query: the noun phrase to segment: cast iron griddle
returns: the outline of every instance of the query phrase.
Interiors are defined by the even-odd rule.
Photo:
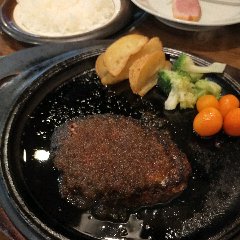
[[[165,97],[157,87],[142,98],[132,94],[127,81],[111,87],[102,86],[94,71],[95,58],[103,51],[105,46],[79,54],[73,53],[57,60],[51,60],[51,66],[45,63],[38,65],[25,74],[13,79],[7,87],[1,89],[0,100],[4,102],[6,107],[1,116],[1,194],[1,203],[15,225],[29,238],[45,239],[50,238],[65,239],[151,239],[155,240],[166,239],[227,239],[235,230],[239,224],[240,211],[239,207],[240,187],[240,166],[239,162],[240,138],[231,138],[221,133],[209,139],[201,139],[192,132],[192,121],[196,113],[195,110],[173,111],[164,111],[163,106]],[[87,212],[82,212],[61,198],[58,189],[58,180],[59,174],[53,166],[52,159],[47,156],[50,146],[51,136],[55,128],[71,118],[103,113],[121,114],[143,120],[151,124],[158,125],[160,117],[166,119],[173,139],[187,155],[191,164],[193,171],[187,190],[179,197],[165,205],[157,205],[150,208],[144,208],[132,213],[128,222],[121,223],[97,220]],[[223,87],[223,93],[232,93],[239,96],[240,84],[226,73],[224,76],[211,74],[208,76]],[[173,61],[181,52],[171,49],[164,49],[168,57]],[[196,62],[202,65],[208,64],[203,60],[193,57]]]

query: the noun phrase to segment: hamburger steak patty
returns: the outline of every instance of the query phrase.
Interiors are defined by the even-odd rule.
[[[185,154],[181,152],[172,140],[166,130],[158,130],[141,125],[141,121],[128,117],[107,114],[105,115],[95,115],[71,120],[56,129],[52,138],[52,148],[51,153],[54,159],[54,165],[60,172],[60,182],[59,186],[62,197],[82,209],[91,209],[92,213],[100,217],[112,217],[118,215],[120,216],[119,212],[126,214],[127,209],[136,209],[142,206],[147,206],[159,203],[164,203],[179,195],[187,187],[187,181],[191,171],[190,165]]]

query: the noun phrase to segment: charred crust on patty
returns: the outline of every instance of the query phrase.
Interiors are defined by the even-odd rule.
[[[169,133],[166,129],[159,129],[141,124],[141,121],[130,117],[121,116],[109,114],[102,114],[72,119],[56,129],[52,137],[52,144],[51,155],[53,159],[54,165],[58,170],[60,174],[59,188],[62,197],[81,209],[85,209],[89,210],[100,218],[106,217],[113,218],[117,213],[121,212],[121,218],[128,210],[135,210],[141,207],[150,206],[161,203],[166,203],[179,195],[186,189],[189,176],[191,172],[191,167],[186,156],[173,141]]]

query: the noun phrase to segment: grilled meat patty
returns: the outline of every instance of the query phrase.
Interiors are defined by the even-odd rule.
[[[60,185],[61,196],[82,209],[90,209],[102,217],[112,216],[117,214],[117,209],[123,212],[127,209],[134,209],[159,203],[164,203],[179,195],[186,188],[188,178],[191,171],[190,165],[185,154],[181,152],[171,139],[167,131],[162,130],[158,131],[153,128],[142,126],[141,122],[130,117],[118,116],[108,114],[104,115],[94,115],[79,119],[74,119],[66,123],[55,130],[52,140],[52,149],[51,153],[54,159],[54,165],[61,172]]]

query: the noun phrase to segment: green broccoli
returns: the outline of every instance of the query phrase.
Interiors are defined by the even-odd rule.
[[[204,74],[202,73],[193,73],[185,72],[190,76],[191,82],[195,83],[196,82],[202,78]]]
[[[218,99],[220,98],[221,94],[221,92],[222,88],[216,83],[207,79],[201,79],[196,82],[194,87],[195,91],[195,93],[197,96],[198,99],[201,96],[209,94],[213,95]]]
[[[208,73],[223,73],[224,70],[226,66],[226,64],[216,62],[207,66],[199,66],[195,64],[191,57],[186,54],[182,53],[173,64],[172,69],[174,71],[185,71],[189,73],[194,78],[198,77],[197,81],[198,80],[202,77],[201,74]]]
[[[224,71],[226,64],[218,63],[214,63],[208,66],[197,66],[193,61],[189,55],[183,53],[179,56],[177,60],[173,63],[172,70],[167,70],[163,69],[159,71],[158,78],[158,84],[163,91],[168,97],[165,103],[165,110],[174,110],[179,103],[181,109],[190,108],[194,108],[195,105],[198,98],[203,95],[210,94],[214,95],[216,98],[220,98],[222,88],[216,83],[207,79],[208,78],[203,79],[204,73],[221,73]]]
[[[221,87],[217,83],[210,81],[206,79],[201,79],[194,83],[191,81],[191,77],[183,71],[178,71],[164,70],[164,69],[159,71],[158,76],[158,85],[162,90],[168,97],[165,103],[165,110],[171,110],[175,109],[178,104],[180,104],[180,108],[183,109],[190,108],[194,108],[197,100],[201,95],[211,94],[219,98],[221,93]]]
[[[165,109],[167,110],[171,110],[175,109],[178,104],[180,103],[180,108],[184,109],[187,108],[193,108],[196,102],[196,97],[194,93],[194,85],[191,81],[189,75],[187,75],[183,72],[177,72],[169,70],[161,70],[158,75],[158,84],[165,94],[169,95],[168,96],[167,100],[165,102]]]

